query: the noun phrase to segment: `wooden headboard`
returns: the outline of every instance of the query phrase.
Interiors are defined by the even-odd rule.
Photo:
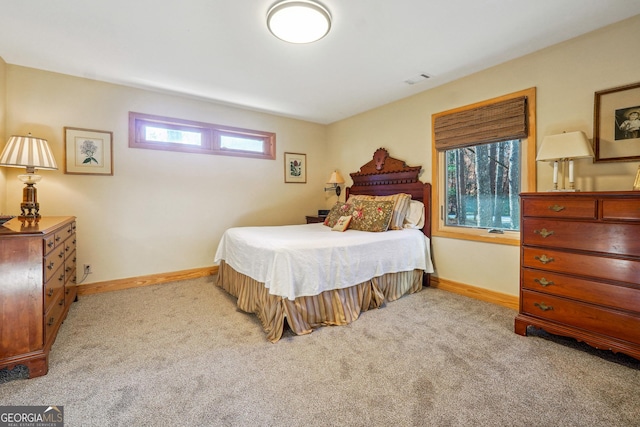
[[[425,206],[425,221],[423,232],[427,237],[431,238],[431,220],[430,216],[431,210],[431,184],[419,182],[418,177],[422,166],[409,166],[403,161],[390,157],[386,149],[380,148],[374,152],[372,159],[361,167],[359,172],[350,173],[354,185],[346,188],[346,201],[350,195],[390,195],[398,193],[410,194],[413,200],[421,201]]]

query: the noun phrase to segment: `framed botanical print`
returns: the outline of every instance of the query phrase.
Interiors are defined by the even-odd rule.
[[[113,175],[113,132],[78,128],[64,127],[65,139],[65,174],[92,175]]]
[[[595,162],[640,161],[640,82],[628,85],[601,91],[595,93],[594,108],[594,130]]]
[[[306,183],[306,171],[307,167],[306,162],[306,154],[294,153],[284,153],[285,171],[284,169],[285,177],[285,183]]]

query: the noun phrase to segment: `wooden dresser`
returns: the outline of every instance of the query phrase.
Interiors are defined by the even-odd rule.
[[[539,327],[550,333],[572,337],[598,348],[621,352],[640,359],[640,192],[587,192],[565,193],[521,193],[521,254],[520,309],[515,321],[515,332],[524,336],[528,325]]]
[[[15,218],[0,227],[0,369],[13,369],[21,364],[29,369],[29,378],[44,375],[48,372],[48,355],[59,328],[76,296],[76,226],[75,217],[42,217],[38,222],[28,223]]]

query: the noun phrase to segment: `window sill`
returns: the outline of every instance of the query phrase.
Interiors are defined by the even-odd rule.
[[[431,236],[438,237],[449,238],[483,242],[488,243],[518,246],[520,245],[520,232],[504,232],[504,234],[497,234],[489,233],[488,230],[472,229],[467,229],[461,231],[454,227],[440,227],[436,226]]]

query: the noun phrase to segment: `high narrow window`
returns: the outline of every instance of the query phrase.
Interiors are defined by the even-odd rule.
[[[268,159],[275,159],[275,133],[223,126],[207,123],[129,112],[129,146],[135,148],[188,152],[193,153],[215,154]]]

